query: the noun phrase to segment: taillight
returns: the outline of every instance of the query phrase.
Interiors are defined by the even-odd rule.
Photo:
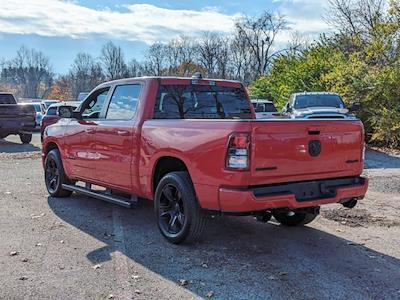
[[[246,170],[249,168],[250,154],[250,137],[249,133],[233,133],[229,138],[227,153],[226,162],[226,168],[231,169],[242,170]]]

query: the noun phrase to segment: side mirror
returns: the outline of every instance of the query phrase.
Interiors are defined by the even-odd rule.
[[[359,110],[361,106],[360,102],[353,102],[349,108],[350,113],[351,112]]]
[[[72,112],[72,118],[79,120],[80,120],[82,119],[82,115],[80,111],[74,110]]]

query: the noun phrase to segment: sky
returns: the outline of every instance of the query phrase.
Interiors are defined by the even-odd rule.
[[[78,52],[86,52],[98,57],[102,45],[111,40],[122,48],[128,61],[133,58],[141,60],[147,47],[153,42],[166,42],[181,35],[200,36],[205,30],[228,35],[232,32],[234,21],[245,15],[256,16],[265,10],[284,15],[292,30],[282,33],[278,38],[278,46],[283,45],[289,41],[294,31],[310,39],[315,38],[321,33],[331,31],[324,19],[328,5],[328,0],[257,0],[250,1],[228,0],[213,1],[205,0],[167,0],[138,1],[126,0],[109,1],[99,0],[0,0],[0,59],[11,59],[22,45],[43,51],[50,58],[55,73],[66,73]]]

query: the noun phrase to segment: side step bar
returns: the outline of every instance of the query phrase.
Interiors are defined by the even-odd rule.
[[[95,198],[115,204],[129,208],[133,207],[131,206],[137,202],[137,198],[136,196],[132,196],[132,201],[127,201],[127,199],[109,194],[110,193],[106,194],[101,192],[94,191],[89,188],[90,184],[87,188],[74,185],[64,184],[62,184],[62,187],[67,190],[71,191],[91,197]]]

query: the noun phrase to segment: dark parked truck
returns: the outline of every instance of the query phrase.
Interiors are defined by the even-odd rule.
[[[18,105],[13,95],[9,93],[0,93],[0,138],[4,138],[10,135],[19,135],[22,143],[26,144],[31,142],[32,138],[32,132],[35,128],[36,124],[36,113],[35,108],[31,105]]]
[[[148,77],[119,80],[102,84],[93,90],[77,110],[66,112],[65,117],[45,129],[42,155],[47,189],[50,195],[56,197],[69,197],[73,191],[129,207],[140,198],[153,200],[158,227],[168,241],[175,243],[193,241],[198,239],[207,221],[207,214],[224,214],[253,215],[260,221],[267,222],[272,216],[283,225],[291,226],[307,224],[318,215],[320,204],[339,203],[352,208],[366,193],[368,180],[360,176],[363,170],[364,156],[364,136],[362,123],[358,120],[312,120],[276,119],[256,120],[254,110],[242,84],[234,81],[187,78]]]

